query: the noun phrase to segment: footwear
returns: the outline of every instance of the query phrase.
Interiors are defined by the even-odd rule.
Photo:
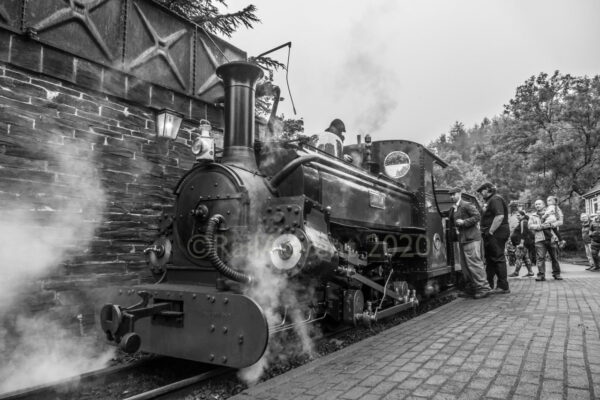
[[[595,269],[595,267],[593,266],[589,266],[591,267],[586,268],[586,270],[590,271]]]
[[[496,288],[491,291],[491,294],[508,294],[510,293],[510,289],[506,289]]]
[[[519,277],[519,274],[515,272],[516,273],[509,274],[508,277]]]
[[[525,276],[530,277],[534,276],[534,273],[530,273],[532,272],[529,273]]]
[[[478,292],[473,295],[474,300],[475,299],[479,299],[487,297],[490,295],[490,291],[481,291],[483,292]]]
[[[556,280],[563,280],[563,278],[559,275],[555,275],[554,278]]]
[[[546,280],[545,277],[541,276],[538,277],[534,280],[539,281],[544,281]]]

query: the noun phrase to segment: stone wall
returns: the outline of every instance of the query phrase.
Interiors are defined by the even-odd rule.
[[[159,216],[173,205],[172,190],[184,173],[192,167],[194,159],[189,148],[198,131],[199,119],[208,119],[213,125],[213,134],[220,136],[222,129],[222,109],[210,102],[222,96],[222,88],[214,74],[214,69],[226,59],[244,59],[244,53],[216,38],[207,36],[199,28],[149,1],[135,0],[105,0],[93,11],[70,10],[69,2],[54,0],[43,1],[9,0],[0,6],[0,225],[0,256],[3,268],[12,271],[0,288],[3,311],[9,306],[32,312],[43,310],[69,322],[81,313],[88,322],[92,322],[98,298],[89,294],[110,286],[137,283],[149,277],[142,250],[156,238]],[[176,141],[158,141],[155,136],[155,113],[162,108],[174,109],[185,116]],[[158,36],[180,39],[163,56],[146,53]],[[71,12],[87,12],[96,29],[78,20],[56,23],[59,15],[72,16]],[[212,53],[219,46],[219,57]]]

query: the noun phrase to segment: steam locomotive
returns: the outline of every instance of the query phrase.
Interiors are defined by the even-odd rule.
[[[322,151],[300,139],[270,140],[255,144],[255,89],[263,71],[253,63],[239,61],[222,65],[216,70],[225,87],[225,125],[223,154],[221,160],[213,161],[211,137],[201,136],[192,148],[198,161],[182,178],[175,189],[176,201],[173,214],[161,221],[161,236],[146,251],[157,283],[120,289],[115,304],[106,304],[100,312],[101,325],[108,338],[129,352],[144,351],[218,365],[240,368],[255,364],[265,352],[270,337],[279,332],[320,321],[351,324],[368,323],[415,307],[422,296],[430,296],[455,281],[454,251],[448,240],[444,216],[452,201],[447,191],[434,188],[433,166],[446,167],[446,163],[420,144],[403,140],[369,141],[343,147],[337,137],[331,138],[330,151]]]

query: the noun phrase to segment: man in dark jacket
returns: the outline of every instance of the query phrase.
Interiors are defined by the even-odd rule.
[[[449,210],[449,222],[451,232],[456,232],[456,239],[459,243],[461,268],[466,281],[467,293],[472,295],[477,299],[485,297],[490,294],[491,289],[487,281],[483,264],[481,257],[481,235],[478,225],[480,219],[480,215],[475,206],[461,198],[462,189],[458,188],[454,188],[450,190],[453,200],[457,203]]]
[[[505,294],[510,293],[509,285],[507,277],[507,271],[506,260],[504,252],[506,242],[509,238],[510,232],[508,221],[508,208],[503,198],[496,193],[496,188],[491,182],[486,182],[477,189],[482,195],[485,200],[481,222],[481,228],[484,245],[487,277],[490,287],[494,288],[494,278],[497,277],[497,286],[493,293]]]

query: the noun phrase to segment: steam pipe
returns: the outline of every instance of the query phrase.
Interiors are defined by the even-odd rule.
[[[218,255],[215,248],[214,233],[217,226],[221,224],[225,220],[223,216],[219,214],[215,214],[209,219],[206,230],[206,235],[207,241],[206,241],[208,257],[214,268],[228,278],[238,282],[250,284],[255,280],[252,276],[235,270],[222,261]]]

